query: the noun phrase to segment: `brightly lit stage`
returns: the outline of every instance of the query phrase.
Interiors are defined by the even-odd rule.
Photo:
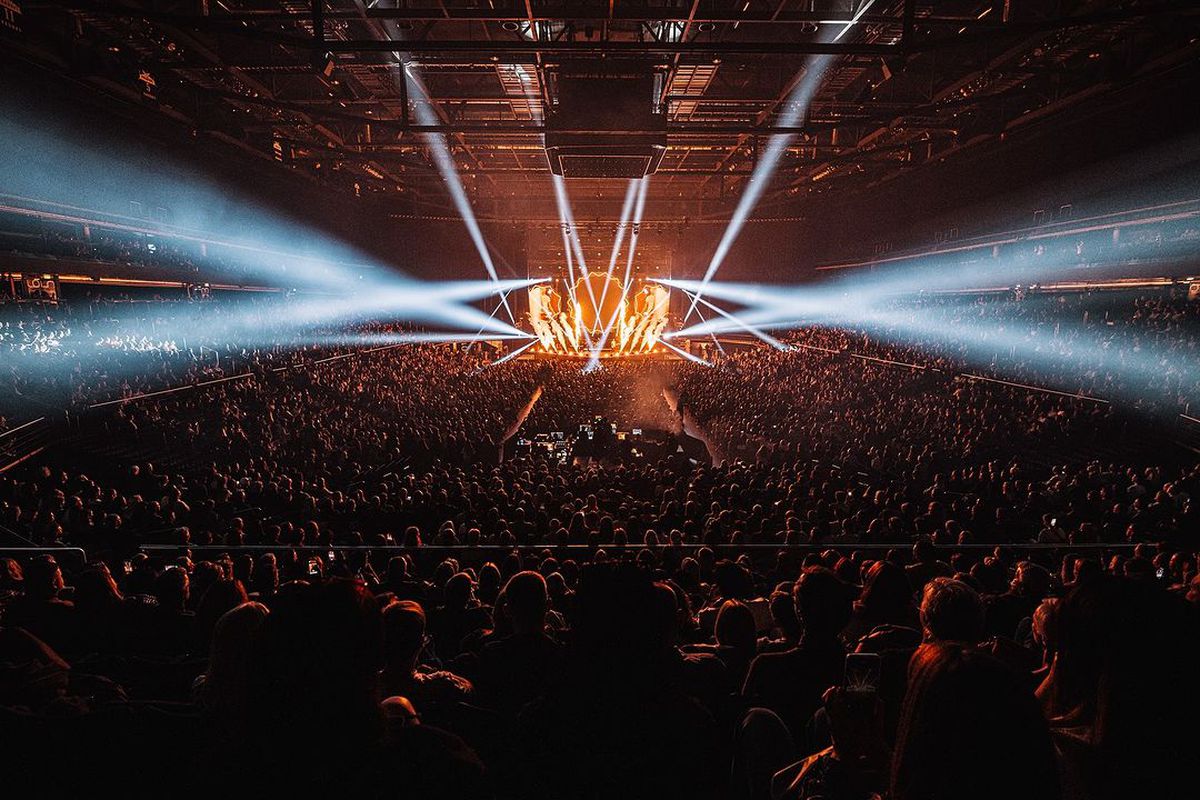
[[[595,358],[601,362],[621,361],[626,362],[638,361],[647,362],[672,362],[685,360],[684,357],[660,344],[649,352],[630,354],[616,352],[606,350],[597,354]],[[592,356],[587,353],[559,353],[542,350],[538,347],[533,347],[516,358],[520,361],[526,361],[535,360],[546,361],[550,360],[567,362],[576,361],[582,366],[592,361]]]
[[[601,272],[593,272],[574,280],[560,278],[536,284],[528,289],[530,329],[538,341],[530,350],[530,355],[588,358],[643,357],[671,351],[660,343],[668,323],[671,290],[659,283],[636,279],[624,284],[616,278]]]

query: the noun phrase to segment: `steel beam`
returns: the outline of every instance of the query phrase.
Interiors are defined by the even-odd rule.
[[[494,55],[531,54],[572,55],[594,53],[633,55],[773,54],[802,55],[814,54],[888,56],[901,52],[898,46],[848,43],[827,43],[811,41],[706,41],[674,42],[639,41],[531,41],[431,40],[417,41],[344,40],[327,42],[326,48],[333,53],[398,52],[419,55],[423,53],[482,53]]]

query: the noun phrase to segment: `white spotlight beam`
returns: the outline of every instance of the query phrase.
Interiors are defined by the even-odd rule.
[[[803,291],[816,291],[818,287],[803,287],[773,284],[758,284],[715,282],[705,287],[701,281],[665,278],[651,278],[654,282],[689,293],[694,294],[704,289],[706,295],[747,306],[769,307],[775,305],[783,305],[791,302],[795,295]]]
[[[307,299],[289,306],[289,323],[298,326],[381,317],[397,320],[429,322],[468,329],[479,328],[498,333],[517,334],[523,333],[510,324],[491,318],[479,310],[462,303],[495,294],[497,290],[513,289],[529,285],[536,280],[514,280],[496,284],[482,280],[452,282],[444,284],[407,281],[393,285],[383,284],[364,286],[360,291],[340,297]]]
[[[736,316],[703,298],[699,298],[695,295],[685,292],[697,300],[732,322],[742,329],[750,333],[775,349],[786,350],[786,346],[773,337],[754,326],[741,320]],[[677,334],[671,338],[679,338]]]
[[[842,29],[833,37],[832,41],[836,43],[850,30],[858,23],[860,19],[873,4],[874,0],[867,0],[854,15],[850,21],[846,23]]]
[[[594,312],[598,313],[596,299],[589,278],[589,273],[574,218],[564,179],[558,175],[552,176],[559,215],[572,248]]]
[[[713,366],[711,363],[700,357],[694,355],[682,349],[675,346],[661,338],[659,341],[671,350],[688,360],[709,367]]]
[[[456,302],[480,300],[493,295],[506,295],[511,292],[544,282],[549,279],[543,278],[528,278],[497,281],[456,281],[432,282],[413,285],[416,292],[426,292],[429,296],[439,300]],[[402,284],[399,289],[404,290]]]
[[[413,332],[407,333],[394,333],[350,334],[339,336],[331,336],[315,339],[314,344],[327,345],[382,346],[404,344],[435,344],[473,342],[477,341],[477,337],[472,334],[447,332],[443,333],[436,332],[424,333]],[[530,335],[493,334],[486,338],[493,340],[520,341],[528,339]]]
[[[638,237],[640,233],[640,224],[642,220],[650,180],[649,176],[644,176],[641,181],[634,210],[634,219],[632,229],[630,246],[628,250],[622,286],[622,302],[626,298],[631,284],[632,263],[635,256]]]
[[[710,317],[707,321],[672,332],[668,338],[693,338],[747,330],[747,325],[752,325],[755,330],[762,332],[777,330],[793,330],[816,322],[811,317],[802,319],[798,318],[777,319],[772,315],[774,321],[760,322],[751,315],[742,314],[733,321],[721,318]],[[838,319],[831,315],[820,321],[825,324],[845,324],[853,322],[855,318],[844,315]]]
[[[489,277],[496,283],[499,279],[491,255],[459,176],[445,136],[436,132],[427,132],[423,134],[429,146],[437,168],[444,182],[477,250]],[[419,123],[426,126],[435,126],[440,123],[432,109],[430,96],[411,64],[402,68],[410,93],[414,98],[414,110]],[[500,300],[511,322],[516,321],[503,293]]]
[[[572,316],[576,313],[576,308],[581,306],[575,288],[576,280],[574,266],[574,257],[572,253],[572,246],[568,232],[569,224],[564,222],[560,226],[563,240],[564,254],[566,259],[569,277],[567,288]],[[589,333],[586,329],[581,327],[580,329],[589,352],[593,349]]]
[[[569,275],[568,292],[571,301],[572,315],[581,304],[574,287],[576,279],[573,265],[576,257],[579,261],[580,273],[594,310],[596,303],[593,290],[589,281],[580,243],[575,229],[574,220],[566,190],[565,183],[561,176],[555,175],[552,178],[564,245],[564,253],[567,263]],[[594,348],[589,332],[581,327],[586,346],[589,352]]]
[[[720,267],[758,201],[770,182],[783,155],[794,136],[789,134],[771,136],[744,189],[729,223],[709,263],[699,289],[695,295],[684,318],[684,324],[688,322],[707,286]],[[820,87],[826,73],[837,57],[830,55],[810,57],[805,66],[804,72],[789,95],[777,123],[779,127],[793,128],[803,122],[812,98]],[[839,41],[872,5],[875,0],[867,0],[843,29],[833,37],[833,41]]]
[[[638,180],[636,199],[634,205],[632,226],[623,279],[620,301],[607,321],[598,346],[594,348],[588,365],[589,369],[598,366],[599,355],[605,345],[615,323],[617,314],[624,304],[628,296],[631,285],[632,262],[635,256],[648,187],[649,175]],[[611,277],[612,264],[608,275]]]
[[[482,327],[475,335],[467,346],[466,350],[470,350],[478,341],[481,337],[484,331]],[[503,304],[501,303],[497,303],[493,310],[489,315],[489,318],[494,319]]]
[[[672,337],[695,336],[732,331],[749,324],[760,330],[778,327],[786,327],[845,315],[863,306],[870,291],[869,287],[862,287],[857,291],[849,291],[845,285],[827,286],[798,286],[712,282],[707,289],[708,294],[745,307],[736,316],[738,322],[734,324],[722,319],[712,318],[674,332]],[[692,295],[699,290],[700,282],[668,279],[654,279],[659,283]]]
[[[292,307],[288,312],[298,326],[383,318],[392,320],[441,324],[470,330],[481,328],[490,332],[513,334],[522,333],[519,329],[500,320],[491,318],[480,310],[462,303],[438,298],[436,291],[420,291],[410,287],[399,288],[377,287],[374,291],[335,300],[311,300]]]
[[[709,333],[709,335],[719,352],[721,352],[724,356],[725,352],[723,346],[720,342],[715,333]],[[708,321],[698,307],[696,313],[700,318],[701,324],[705,324]]]
[[[575,289],[575,280],[574,261],[568,233],[568,226],[565,222],[561,222],[561,213],[559,227],[562,238],[569,279],[568,281],[567,290],[573,308],[576,302]]]
[[[517,357],[537,343],[536,337],[534,340],[495,361],[487,366],[492,367],[504,363]]]
[[[624,240],[627,225],[636,199],[640,192],[640,180],[630,180],[623,203],[620,219],[617,225],[613,246],[600,299],[599,307],[603,309],[608,291],[609,281],[612,277],[620,250]]]

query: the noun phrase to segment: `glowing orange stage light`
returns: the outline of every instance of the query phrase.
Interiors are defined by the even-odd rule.
[[[590,332],[601,332],[606,324],[617,314],[622,298],[621,284],[617,279],[601,272],[591,272],[587,276],[579,278],[574,285],[574,296],[580,300],[580,324]],[[595,297],[595,306],[590,300]],[[591,294],[587,293],[590,284]]]
[[[603,273],[591,273],[578,279],[573,286],[574,304],[550,283],[537,284],[529,289],[529,322],[538,340],[538,351],[568,355],[590,355],[587,341],[604,342],[603,352],[609,356],[652,352],[666,326],[670,290],[657,283],[635,282],[624,292],[620,281]]]

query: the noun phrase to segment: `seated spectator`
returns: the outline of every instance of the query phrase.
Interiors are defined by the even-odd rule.
[[[538,572],[524,571],[511,576],[504,586],[497,607],[497,625],[506,627],[511,633],[495,638],[483,647],[479,665],[480,703],[514,714],[526,703],[542,695],[557,676],[562,664],[562,646],[548,634],[546,622],[548,599],[546,581]]]
[[[257,631],[249,673],[248,723],[223,762],[222,772],[239,794],[294,792],[324,794],[332,792],[381,797],[400,787],[421,797],[483,797],[482,768],[474,754],[455,736],[424,726],[402,725],[388,728],[381,703],[379,669],[382,665],[383,625],[378,603],[362,584],[347,580],[332,580],[316,585],[298,585],[279,601]]]
[[[885,733],[883,701],[874,693],[854,693],[842,687],[831,687],[825,694],[823,707],[829,720],[831,743],[829,747],[777,772],[772,778],[771,797],[778,800],[869,800],[879,797],[886,788],[889,762],[890,744]]]
[[[920,537],[914,544],[912,550],[913,562],[904,568],[910,584],[914,593],[919,593],[926,584],[935,577],[949,577],[953,575],[953,571],[949,564],[937,558],[937,552],[931,540],[925,537]]]
[[[473,695],[473,686],[467,679],[446,670],[431,670],[421,664],[420,659],[429,642],[426,633],[426,616],[420,604],[412,600],[398,600],[390,603],[383,609],[384,641],[384,665],[380,676],[384,695],[388,697],[395,696],[406,698],[419,714],[427,704],[466,701]]]
[[[1000,636],[1010,639],[1016,638],[1018,624],[1031,617],[1038,606],[1051,590],[1052,577],[1047,569],[1035,563],[1025,561],[1019,563],[1008,590],[1001,594],[988,596],[985,601],[986,632],[991,635]]]
[[[944,577],[935,577],[925,584],[919,611],[924,642],[955,642],[967,645],[977,644],[984,637],[984,607],[978,592],[963,582]]]
[[[224,736],[234,735],[243,730],[247,721],[245,714],[250,701],[249,682],[252,651],[259,629],[269,613],[267,607],[258,602],[245,602],[223,614],[214,627],[207,669],[197,680],[195,692],[199,706],[212,725]]]
[[[902,569],[891,562],[886,560],[874,562],[868,569],[859,598],[854,604],[852,617],[843,635],[847,642],[853,643],[879,626],[887,625],[920,629],[919,618],[913,599],[911,584]]]
[[[1056,799],[1061,796],[1055,753],[1046,722],[1026,682],[998,661],[960,644],[924,644],[913,657],[891,768],[890,797],[896,800],[935,800],[965,797],[1004,800],[1015,797]]]
[[[1058,629],[1059,623],[1058,619],[1061,608],[1061,598],[1051,597],[1044,600],[1035,611],[1031,621],[1031,644],[1040,650],[1041,664],[1034,674],[1035,681],[1040,686],[1048,675],[1057,650],[1059,636]]]
[[[222,578],[211,584],[205,591],[196,607],[195,616],[195,627],[196,641],[192,652],[202,653],[211,645],[213,634],[217,623],[226,612],[247,602],[248,596],[240,580],[229,578]]]
[[[489,621],[486,609],[481,608],[474,594],[474,579],[466,571],[455,574],[446,582],[443,603],[435,611],[430,621],[430,627],[438,644],[438,656],[447,662],[457,656],[462,650],[463,641],[468,635],[485,627]]]
[[[383,587],[391,593],[396,600],[413,600],[419,603],[425,600],[428,588],[425,582],[413,578],[410,573],[410,567],[408,559],[404,556],[394,556],[388,562],[387,573]]]
[[[10,601],[4,609],[3,622],[6,627],[21,628],[58,651],[69,652],[73,650],[77,631],[77,623],[74,603],[59,597],[66,584],[60,567],[52,556],[37,556],[24,565],[21,595]]]
[[[176,657],[188,654],[197,647],[195,632],[195,614],[186,608],[190,594],[188,573],[184,567],[177,565],[169,565],[154,579],[153,594],[154,605],[149,608],[144,616],[146,624],[137,626],[137,639],[130,640],[131,648],[137,653]]]
[[[1123,797],[1147,792],[1149,796],[1185,796],[1184,781],[1193,780],[1196,755],[1188,737],[1178,734],[1194,722],[1195,706],[1179,689],[1194,678],[1193,666],[1200,650],[1195,610],[1153,583],[1109,575],[1101,575],[1073,587],[1059,605],[1053,621],[1057,640],[1050,668],[1038,691],[1063,764],[1064,784],[1073,797]]]
[[[795,611],[790,585],[785,584],[787,591],[775,590],[769,598],[769,607],[772,623],[772,633],[776,637],[764,636],[760,638],[757,649],[761,652],[775,652],[793,648],[802,636],[802,627]]]
[[[104,652],[123,652],[130,638],[135,635],[133,627],[136,621],[131,605],[127,603],[106,564],[102,562],[88,566],[75,581],[74,601],[76,617],[76,632],[72,646],[72,654],[86,654]]]
[[[737,600],[726,600],[720,606],[716,615],[714,635],[715,645],[694,645],[685,649],[689,652],[708,652],[716,656],[724,664],[726,679],[733,694],[741,690],[750,667],[757,653],[757,640],[755,620],[749,606]]]
[[[664,797],[716,798],[725,779],[714,720],[704,708],[675,688],[672,672],[674,662],[667,620],[645,611],[655,605],[655,589],[644,573],[605,565],[585,569],[580,581],[575,628],[561,677],[543,697],[529,704],[522,712],[518,737],[522,774],[520,795],[531,798]]]
[[[805,567],[794,586],[793,598],[797,616],[804,630],[797,647],[782,652],[760,654],[751,664],[742,693],[749,705],[760,705],[777,713],[798,743],[804,739],[813,712],[818,708],[825,689],[838,684],[842,676],[846,650],[839,635],[849,621],[851,604],[848,587],[829,570],[823,567]]]

